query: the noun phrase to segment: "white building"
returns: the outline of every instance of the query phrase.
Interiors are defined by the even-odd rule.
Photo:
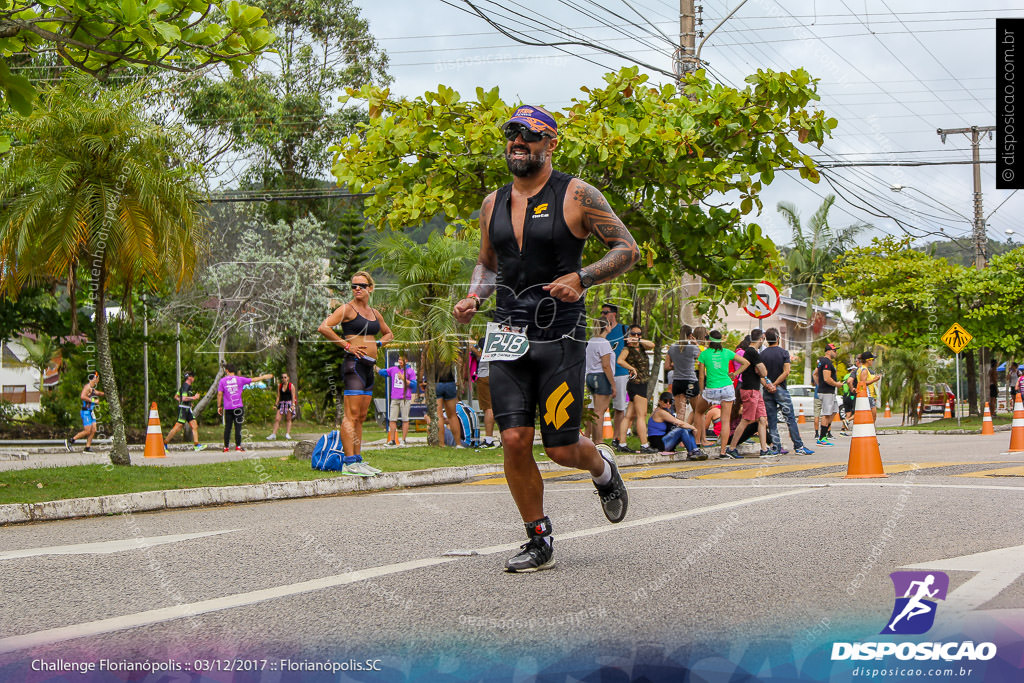
[[[5,342],[0,340],[0,399],[11,403],[18,407],[34,412],[40,410],[40,389],[39,384],[40,376],[38,371],[26,362],[27,356],[26,348],[15,340]]]

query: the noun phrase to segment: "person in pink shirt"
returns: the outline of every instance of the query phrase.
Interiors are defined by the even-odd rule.
[[[234,365],[226,363],[224,367],[226,374],[219,382],[217,395],[218,413],[223,416],[224,426],[224,452],[229,451],[229,442],[232,425],[234,425],[235,435],[236,451],[243,452],[244,450],[241,445],[241,431],[244,420],[244,408],[242,396],[242,392],[245,386],[253,382],[271,379],[274,375],[266,374],[251,378],[237,375]]]

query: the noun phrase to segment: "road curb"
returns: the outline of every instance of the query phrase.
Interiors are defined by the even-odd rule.
[[[220,487],[163,490],[31,503],[0,505],[0,526],[15,524],[151,511],[347,494],[352,493],[459,483],[474,477],[491,473],[502,474],[502,464],[447,467],[413,471],[384,473],[374,477],[354,477],[340,476],[327,479],[277,482]],[[674,462],[680,458],[656,455],[622,455],[616,458],[620,466]],[[563,470],[568,473],[580,471],[550,462],[540,462],[537,467],[544,472]]]
[[[897,429],[879,428],[876,433],[877,435],[898,434],[913,434],[936,435],[981,435],[980,429],[976,430],[955,429],[951,430],[919,430]],[[1001,432],[1010,431],[1011,425],[1000,425],[993,428],[995,432]]]

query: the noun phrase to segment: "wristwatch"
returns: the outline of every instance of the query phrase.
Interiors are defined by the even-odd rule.
[[[589,288],[595,284],[595,280],[594,276],[588,273],[585,270],[581,269],[576,272],[580,280],[581,286],[585,289]]]

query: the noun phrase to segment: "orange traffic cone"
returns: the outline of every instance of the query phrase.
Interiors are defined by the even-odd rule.
[[[798,418],[797,420],[798,424],[805,424],[806,422],[803,406],[801,404],[799,411]]]
[[[921,401],[919,401],[918,409],[917,411],[918,415],[918,419],[921,419],[923,415],[923,405]]]
[[[944,419],[948,419],[952,418],[952,415],[949,402],[946,402],[944,409],[943,417]]]
[[[144,453],[144,457],[149,458],[161,458],[166,456],[157,406],[155,400],[151,405],[149,416]]]
[[[877,438],[866,391],[865,383],[858,383],[853,427],[846,478],[874,478],[887,477],[883,470]]]
[[[993,422],[988,401],[985,405],[981,433],[983,435],[991,435],[995,434]]]
[[[604,417],[603,429],[603,433],[602,438],[607,440],[608,439],[614,439],[614,429],[609,412],[605,412]]]
[[[1024,404],[1022,404],[1020,395],[1017,395],[1014,406],[1014,410],[1011,429],[1011,437],[1010,441],[1009,452],[1024,452]]]
[[[887,401],[885,411],[883,417],[888,418],[892,417],[891,409],[891,405]]]

